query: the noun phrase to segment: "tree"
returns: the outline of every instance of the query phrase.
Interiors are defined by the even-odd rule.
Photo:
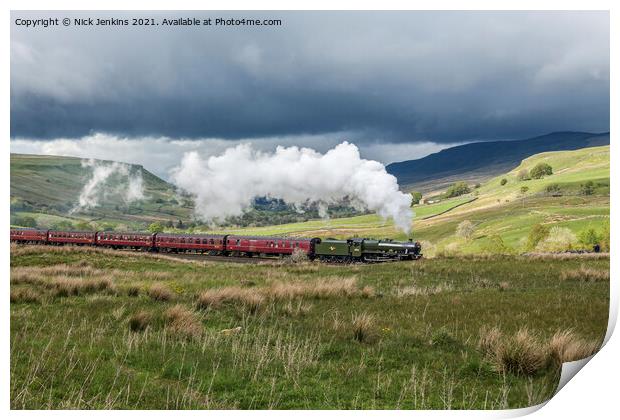
[[[581,189],[580,193],[583,195],[590,195],[594,194],[594,185],[593,181],[587,181],[586,183],[581,185]]]
[[[522,186],[520,189],[521,194],[523,194],[527,193],[528,190],[529,192],[529,187],[527,186]]]
[[[542,162],[534,166],[531,170],[529,174],[532,179],[540,179],[546,176],[554,174],[553,173],[552,168],[549,164]]]
[[[14,216],[12,217],[11,218],[11,224],[16,226],[25,227],[30,227],[35,228],[37,227],[37,223],[35,218],[31,216]]]
[[[531,250],[535,249],[539,242],[545,239],[548,235],[550,231],[548,227],[544,225],[540,224],[535,224],[531,229],[528,235],[527,240],[527,250]]]
[[[155,223],[151,223],[148,227],[148,231],[152,233],[155,233],[162,232],[164,229],[163,225],[159,222],[153,222]]]
[[[502,186],[506,185],[507,184],[507,180],[508,179],[505,178],[501,179],[500,184]]]
[[[602,239],[602,235],[596,232],[596,229],[590,228],[579,233],[578,238],[579,242],[587,249],[592,249],[595,245],[599,245]]]
[[[467,240],[471,239],[475,231],[475,226],[472,222],[468,220],[465,220],[460,223],[459,224],[456,229],[456,235],[462,237]]]
[[[422,198],[422,193],[417,191],[413,191],[415,192],[411,192],[412,199],[411,204],[412,206],[420,203],[420,201]]]
[[[465,182],[461,181],[455,183],[448,188],[445,194],[446,199],[447,198],[456,197],[465,194],[469,193],[471,191],[467,184]]]
[[[75,224],[75,228],[79,230],[82,230],[87,231],[92,230],[92,227],[89,222],[84,221],[80,221]]]

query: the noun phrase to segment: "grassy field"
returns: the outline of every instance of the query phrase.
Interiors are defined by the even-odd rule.
[[[558,381],[559,362],[579,358],[594,352],[606,331],[609,297],[609,258],[601,255],[586,257],[495,257],[443,258],[387,264],[338,266],[284,262],[249,264],[188,262],[169,257],[88,249],[32,247],[11,248],[11,407],[15,409],[76,408],[324,408],[489,409],[522,407],[543,402],[552,395]]]

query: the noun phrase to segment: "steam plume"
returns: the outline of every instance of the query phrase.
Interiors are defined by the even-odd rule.
[[[102,199],[107,199],[113,196],[120,197],[120,199],[126,203],[140,200],[144,198],[142,173],[138,171],[132,174],[130,165],[117,162],[105,163],[97,161],[93,159],[81,160],[82,167],[88,168],[92,168],[92,175],[81,190],[77,207],[72,210],[73,212],[99,206]]]
[[[385,219],[391,218],[400,229],[409,234],[413,214],[410,208],[410,196],[400,191],[395,177],[387,173],[383,165],[378,162],[361,158],[357,146],[344,141],[323,155],[309,148],[287,147],[278,146],[275,153],[266,153],[254,150],[248,143],[226,149],[223,154],[204,159],[196,152],[189,152],[185,154],[180,165],[172,171],[172,180],[180,187],[196,196],[196,216],[204,221],[218,222],[229,216],[239,216],[250,206],[254,198],[262,196],[281,199],[298,207],[310,203],[315,203],[325,210],[328,204],[335,204],[348,197],[357,208],[373,210]]]

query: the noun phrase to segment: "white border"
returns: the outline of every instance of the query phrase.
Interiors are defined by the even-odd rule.
[[[618,2],[601,0],[587,1],[566,0],[562,1],[539,0],[505,1],[475,0],[466,2],[455,0],[419,1],[385,0],[380,2],[350,1],[305,0],[293,2],[266,0],[258,4],[249,0],[231,1],[214,0],[209,2],[194,0],[179,0],[172,2],[157,0],[136,4],[118,0],[85,2],[74,0],[60,0],[51,5],[49,1],[23,1],[9,0],[4,2],[2,18],[2,45],[4,61],[0,71],[2,78],[2,129],[6,140],[2,142],[2,197],[9,198],[10,155],[9,134],[10,69],[9,64],[10,10],[247,10],[344,10],[348,9],[379,10],[610,10],[611,46],[611,115],[618,115],[618,53]],[[604,348],[590,361],[586,367],[540,410],[536,408],[498,412],[470,411],[391,411],[387,412],[297,411],[294,415],[301,418],[313,418],[318,415],[343,418],[384,416],[403,418],[413,416],[427,418],[496,418],[520,416],[536,410],[532,417],[543,419],[592,417],[597,418],[609,418],[617,414],[617,387],[620,370],[616,354],[620,354],[620,346],[617,337],[611,336],[618,314],[617,260],[611,259],[611,299],[608,341]],[[1,383],[1,399],[3,408],[8,411],[10,406],[9,401],[9,353],[9,246],[8,241],[1,241],[3,264],[2,322],[3,376]],[[259,411],[209,412],[199,411],[170,413],[165,411],[129,412],[120,411],[112,412],[99,411],[86,413],[96,418],[112,415],[122,417],[146,416],[160,418],[171,416],[196,417],[202,416],[235,418],[248,415],[260,419],[285,418],[293,413],[286,411],[275,412]],[[619,244],[614,213],[617,208],[618,187],[615,181],[618,160],[614,153],[616,148],[612,145],[611,168],[612,250],[618,249]],[[61,418],[81,416],[85,413],[73,411],[32,412],[10,411],[9,416],[24,418],[44,416]],[[617,143],[616,122],[612,117],[610,127],[612,144]],[[9,222],[9,206],[5,205],[1,210],[4,221]]]

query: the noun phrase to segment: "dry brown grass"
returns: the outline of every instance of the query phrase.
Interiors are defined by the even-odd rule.
[[[265,301],[265,297],[259,289],[249,288],[243,288],[235,286],[206,290],[199,295],[197,303],[197,307],[200,309],[216,308],[227,303],[243,305],[251,314],[257,312],[263,305]]]
[[[507,372],[526,375],[533,375],[545,368],[552,362],[559,364],[584,358],[594,354],[600,347],[601,341],[587,341],[578,337],[570,330],[559,331],[547,342],[536,335],[523,328],[513,335],[505,335],[497,327],[481,329],[478,348],[484,356],[499,373]]]
[[[479,349],[496,370],[501,373],[509,372],[514,374],[531,375],[546,367],[549,360],[547,347],[539,341],[537,337],[531,333],[525,328],[520,329],[516,334],[509,336],[504,336],[496,327],[489,330],[482,330],[479,343]]]
[[[551,356],[555,362],[559,364],[583,359],[596,353],[600,348],[602,343],[599,341],[587,341],[577,337],[571,330],[557,331],[549,342],[549,349]]]
[[[29,287],[23,288],[12,290],[10,292],[10,303],[40,303],[42,299],[40,293],[34,290]]]
[[[590,282],[609,281],[610,277],[610,273],[609,270],[605,270],[589,268],[583,265],[578,269],[561,271],[560,279],[565,281],[570,280]]]
[[[284,305],[283,305],[281,310],[283,314],[287,316],[292,317],[304,316],[308,314],[313,306],[300,300],[295,302],[289,301]]]
[[[366,313],[362,313],[358,314],[353,314],[351,326],[353,339],[361,343],[367,343],[372,341],[376,338],[375,323],[374,317],[370,314]]]
[[[198,314],[188,309],[181,305],[175,305],[165,311],[164,315],[168,330],[174,334],[186,338],[192,339],[199,338],[203,332],[203,327]]]
[[[431,296],[437,294],[454,290],[453,286],[447,283],[444,283],[433,286],[424,287],[414,286],[416,285],[403,287],[396,290],[396,294],[400,297],[413,296]]]
[[[144,331],[150,324],[152,320],[152,315],[148,312],[144,311],[140,311],[135,313],[129,318],[128,323],[130,329],[136,332],[140,331]]]
[[[148,291],[148,295],[155,301],[170,301],[173,297],[173,292],[165,285],[160,283],[156,283],[151,286]]]
[[[370,286],[367,285],[362,288],[360,293],[362,297],[367,298],[371,298],[376,296],[376,292],[374,287]]]
[[[59,277],[46,284],[53,289],[53,294],[57,297],[77,296],[83,294],[94,293],[104,291],[114,291],[115,289],[114,284],[111,279],[106,277],[85,279],[72,277]]]
[[[511,286],[509,282],[503,281],[498,284],[498,287],[500,291],[505,291],[509,289],[510,289]]]

